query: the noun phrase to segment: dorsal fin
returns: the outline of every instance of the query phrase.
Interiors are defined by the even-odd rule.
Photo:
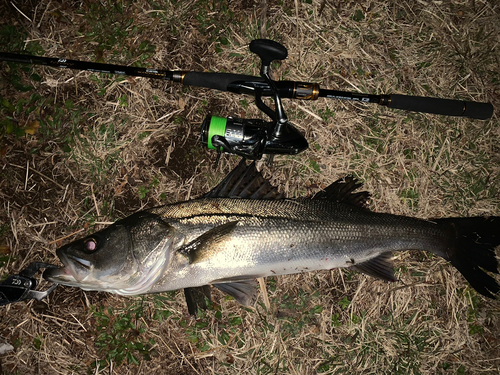
[[[260,172],[256,170],[255,162],[252,162],[248,167],[246,164],[246,160],[242,159],[237,167],[232,170],[215,188],[203,196],[203,198],[229,198],[266,199],[279,199],[283,198],[283,194],[279,193],[276,187],[270,184],[270,182],[264,178]]]
[[[334,182],[323,190],[315,194],[311,199],[321,199],[345,203],[368,209],[367,203],[371,193],[364,191],[353,193],[353,192],[361,187],[362,183],[352,176],[347,176]]]

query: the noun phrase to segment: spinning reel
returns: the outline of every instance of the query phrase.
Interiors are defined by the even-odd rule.
[[[255,160],[260,159],[263,154],[270,154],[271,161],[274,154],[285,154],[294,155],[308,148],[308,142],[303,136],[287,119],[276,83],[270,76],[269,71],[271,62],[275,60],[284,60],[288,54],[287,49],[279,43],[270,40],[258,39],[250,42],[250,51],[257,54],[261,60],[260,75],[268,85],[261,87],[255,82],[252,88],[257,107],[270,117],[271,121],[266,121],[259,119],[245,119],[230,117],[225,118],[213,116],[207,116],[201,125],[201,142],[207,145],[209,149],[216,149],[220,153],[224,152],[236,154],[245,158]],[[319,90],[312,84],[301,84],[302,95],[312,95],[314,90]],[[262,100],[262,95],[273,96],[275,106],[274,110],[267,106]]]

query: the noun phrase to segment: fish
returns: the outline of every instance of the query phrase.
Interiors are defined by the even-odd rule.
[[[443,258],[451,263],[478,293],[489,298],[496,298],[500,288],[493,274],[499,274],[495,250],[500,244],[500,216],[438,218],[429,220],[372,211],[368,208],[369,192],[359,190],[363,184],[351,176],[340,179],[310,197],[286,198],[257,169],[254,162],[249,165],[244,160],[215,188],[198,198],[143,210],[117,221],[104,229],[61,247],[55,252],[64,266],[45,270],[43,277],[51,282],[90,291],[103,291],[128,296],[163,292],[184,289],[190,313],[195,313],[200,294],[210,298],[210,285],[232,296],[241,304],[248,305],[255,299],[257,278],[341,268],[349,268],[386,281],[396,282],[392,254],[397,251],[426,251]]]

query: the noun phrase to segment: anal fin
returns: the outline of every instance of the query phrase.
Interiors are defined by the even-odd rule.
[[[232,279],[226,279],[214,280],[211,284],[223,292],[235,298],[236,301],[243,305],[247,306],[251,304],[255,297],[257,290],[257,283],[255,279],[261,276],[241,276],[243,277],[234,278],[234,282]]]
[[[382,280],[389,281],[393,282],[397,280],[394,274],[394,268],[392,260],[393,258],[391,252],[385,252],[374,258],[364,262],[356,264],[350,267],[348,267],[357,271]]]

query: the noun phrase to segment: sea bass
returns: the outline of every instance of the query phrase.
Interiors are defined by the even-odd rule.
[[[352,176],[339,180],[315,195],[307,198],[286,199],[256,170],[254,162],[248,167],[243,160],[217,187],[200,198],[141,211],[121,220],[98,232],[59,248],[56,253],[65,267],[45,270],[44,277],[49,281],[86,290],[105,291],[122,295],[134,295],[203,287],[212,285],[234,297],[243,304],[249,303],[253,297],[256,278],[346,267],[389,281],[396,281],[391,260],[393,251],[410,250],[428,251],[451,262],[477,291],[485,296],[494,298],[500,289],[499,284],[487,272],[499,273],[495,250],[500,243],[500,217],[450,218],[427,220],[370,211],[365,205],[370,195],[366,192],[355,192],[361,185]]]

